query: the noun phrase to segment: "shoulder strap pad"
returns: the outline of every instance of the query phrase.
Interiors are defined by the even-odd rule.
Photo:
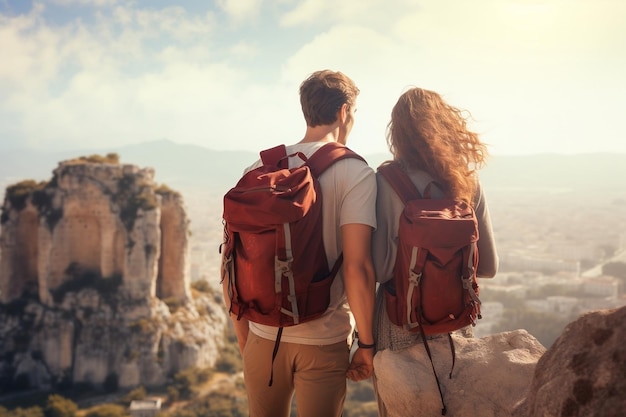
[[[336,142],[330,142],[321,147],[306,161],[306,165],[309,166],[314,177],[319,177],[322,173],[336,162],[342,159],[349,158],[354,158],[359,159],[366,163],[365,159],[345,146]]]
[[[423,197],[406,172],[406,171],[401,168],[397,162],[393,161],[391,162],[384,163],[378,167],[378,172],[380,172],[401,199],[405,205],[409,200],[422,199]]]

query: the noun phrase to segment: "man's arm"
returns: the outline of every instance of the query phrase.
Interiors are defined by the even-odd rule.
[[[373,325],[375,290],[375,276],[371,256],[371,238],[372,228],[364,224],[349,224],[341,226],[341,232],[343,244],[343,274],[346,294],[350,308],[355,318],[360,341],[365,344],[374,344],[373,331]],[[358,348],[354,355],[347,373],[347,377],[352,380],[357,381],[369,378],[373,371],[373,363],[374,349],[364,349]]]

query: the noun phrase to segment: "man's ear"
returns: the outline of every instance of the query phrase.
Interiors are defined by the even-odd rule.
[[[338,112],[338,119],[343,125],[347,121],[349,113],[349,107],[347,103],[343,103]]]

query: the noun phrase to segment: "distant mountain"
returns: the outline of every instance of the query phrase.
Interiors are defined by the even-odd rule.
[[[626,154],[616,153],[592,153],[571,155],[555,154],[543,154],[520,156],[494,156],[488,160],[488,164],[481,172],[481,178],[486,187],[504,187],[524,189],[568,189],[579,193],[582,199],[586,193],[603,192],[622,193],[626,198]]]
[[[157,182],[166,184],[174,188],[185,186],[194,187],[198,186],[223,189],[233,185],[246,167],[258,157],[258,151],[218,151],[200,146],[177,144],[168,140],[159,140],[118,148],[103,148],[99,150],[83,150],[56,152],[45,152],[22,149],[4,150],[0,153],[0,184],[5,186],[23,179],[48,180],[60,161],[72,158],[94,154],[118,153],[122,162],[155,168]],[[577,191],[583,196],[586,191],[622,190],[626,196],[626,154],[597,153],[569,155],[557,154],[545,154],[516,156],[498,155],[490,157],[487,167],[481,171],[481,179],[486,188],[548,189],[565,189]],[[373,168],[391,157],[388,153],[364,155]]]

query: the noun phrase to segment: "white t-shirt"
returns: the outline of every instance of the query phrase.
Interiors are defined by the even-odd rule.
[[[348,224],[366,224],[376,229],[376,182],[374,171],[363,161],[353,158],[346,158],[335,163],[319,177],[322,193],[323,238],[327,259],[331,269],[340,254],[342,245],[340,226]],[[331,295],[329,308],[320,318],[294,326],[284,327],[281,338],[283,342],[313,345],[328,345],[347,340],[354,330],[354,319],[350,311],[345,293],[343,275],[340,269],[331,287]],[[287,146],[287,155],[300,151],[308,157],[327,142],[310,142]],[[261,337],[272,340],[276,339],[278,328],[250,322],[250,331]],[[290,167],[302,165],[302,161],[299,157],[290,158]],[[245,171],[246,172],[261,165],[259,160]]]

